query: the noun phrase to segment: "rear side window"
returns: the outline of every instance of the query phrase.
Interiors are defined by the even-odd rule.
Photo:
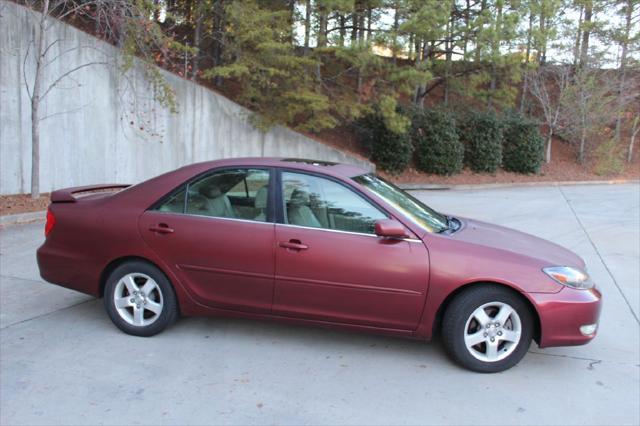
[[[184,189],[180,190],[159,206],[156,210],[194,215],[259,221],[267,222],[267,214],[268,188],[270,174],[268,170],[258,169],[241,168],[237,169],[227,169],[212,173],[191,182]]]
[[[185,202],[185,189],[183,186],[183,189],[173,195],[169,197],[169,199],[158,207],[157,210],[165,212],[182,213],[184,212]]]

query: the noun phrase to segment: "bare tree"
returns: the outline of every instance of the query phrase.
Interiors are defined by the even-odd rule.
[[[150,11],[144,2],[135,2],[128,0],[29,0],[25,4],[37,13],[37,26],[33,39],[29,40],[24,59],[23,65],[32,60],[36,66],[32,76],[27,76],[26,66],[23,67],[23,78],[31,105],[31,133],[32,155],[31,180],[31,196],[36,199],[40,194],[40,125],[46,118],[70,112],[61,110],[42,118],[40,111],[44,101],[54,90],[69,81],[75,82],[73,75],[83,69],[96,66],[119,65],[123,74],[132,66],[134,56],[140,56],[145,66],[146,78],[153,84],[155,100],[175,111],[175,100],[172,88],[168,85],[153,63],[159,57],[167,58],[169,54],[166,41],[168,37],[163,34],[150,18]],[[95,46],[78,45],[67,48],[63,46],[66,41],[58,38],[52,39],[50,30],[55,20],[63,20],[71,16],[80,17],[87,21],[93,21],[97,35],[121,48],[125,63],[118,64],[118,58],[112,58]],[[101,53],[101,59],[73,65],[58,75],[50,75],[49,70],[53,64],[61,65],[69,53],[90,48]]]
[[[67,49],[53,49],[63,41],[59,39],[47,40],[47,34],[51,26],[51,16],[54,12],[57,16],[67,16],[82,7],[86,7],[87,3],[79,4],[66,0],[43,0],[38,21],[38,26],[33,39],[29,41],[23,63],[24,65],[32,54],[35,64],[35,72],[30,80],[23,65],[23,77],[31,105],[31,134],[32,156],[31,179],[31,195],[34,199],[40,196],[40,125],[43,120],[52,116],[41,117],[40,109],[45,98],[64,81],[80,70],[94,65],[106,65],[107,61],[96,61],[84,63],[73,67],[56,76],[49,76],[46,72],[49,66],[63,59],[63,56],[75,50],[82,49],[84,46],[77,46]]]
[[[542,118],[547,130],[546,139],[546,150],[545,159],[548,164],[551,160],[552,138],[559,128],[564,95],[565,95],[571,81],[571,67],[563,64],[553,65],[550,64],[541,66],[527,75],[529,91],[536,100],[540,107]]]
[[[621,52],[619,69],[620,77],[620,88],[618,94],[618,112],[616,120],[615,135],[616,140],[620,140],[620,133],[624,106],[625,90],[629,58],[628,59],[629,48],[633,46],[636,37],[632,36],[632,27],[634,26],[633,17],[634,8],[640,3],[636,0],[625,0],[622,10],[624,15],[624,23],[619,34],[614,34],[614,40],[617,41],[621,48]],[[638,22],[638,17],[635,17],[635,21]]]
[[[604,131],[606,126],[614,121],[616,112],[615,103],[616,98],[615,93],[619,83],[615,70],[603,70],[585,63],[584,66],[578,67],[572,77],[571,83],[567,88],[562,99],[563,130],[571,142],[576,143],[579,148],[578,161],[583,165],[586,158],[587,143],[595,138]]]
[[[637,136],[640,131],[640,112],[637,112],[634,117],[632,124],[630,139],[627,155],[627,162],[631,162],[633,158],[633,153],[635,142]]]

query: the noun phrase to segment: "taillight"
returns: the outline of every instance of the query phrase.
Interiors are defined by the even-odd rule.
[[[47,212],[46,216],[45,233],[45,237],[47,237],[55,226],[56,220],[54,215],[50,209],[48,209]]]

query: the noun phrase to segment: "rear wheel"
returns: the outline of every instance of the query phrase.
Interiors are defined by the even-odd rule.
[[[151,336],[160,332],[177,319],[177,305],[172,286],[164,274],[152,265],[141,261],[131,261],[117,267],[110,275],[106,283],[104,297],[105,307],[113,323],[124,332],[132,335],[143,336]]]
[[[459,364],[473,371],[488,373],[503,371],[517,364],[526,353],[531,343],[533,332],[533,318],[529,308],[519,295],[503,287],[491,285],[483,285],[468,289],[455,297],[446,310],[442,325],[442,335],[446,350]]]

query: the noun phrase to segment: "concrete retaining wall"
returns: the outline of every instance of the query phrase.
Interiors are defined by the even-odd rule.
[[[108,182],[134,183],[189,163],[222,158],[252,156],[276,156],[299,157],[350,163],[371,169],[371,163],[328,146],[285,128],[277,127],[263,134],[247,122],[249,112],[237,104],[210,90],[162,70],[163,76],[176,92],[179,112],[172,113],[154,101],[154,89],[145,77],[144,68],[139,62],[123,76],[119,64],[117,49],[68,25],[53,21],[47,35],[47,44],[59,39],[49,52],[46,58],[56,58],[45,69],[45,87],[67,71],[83,64],[106,61],[108,65],[92,65],[74,73],[48,94],[41,108],[44,119],[41,124],[41,190],[45,192],[62,187]],[[0,194],[27,193],[30,187],[31,141],[31,113],[25,78],[31,88],[35,71],[33,49],[27,54],[30,42],[36,35],[38,14],[11,2],[0,0]]]

